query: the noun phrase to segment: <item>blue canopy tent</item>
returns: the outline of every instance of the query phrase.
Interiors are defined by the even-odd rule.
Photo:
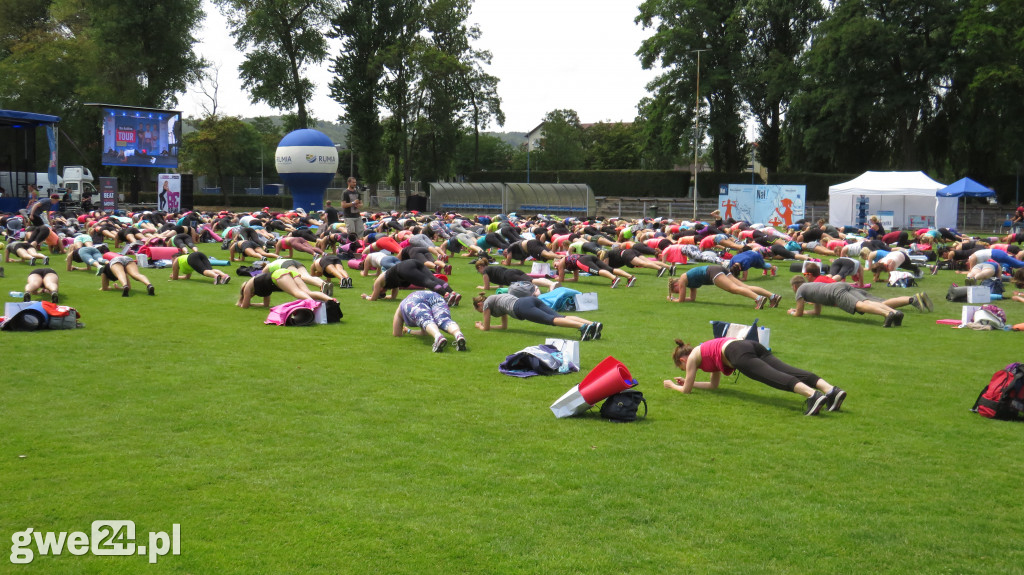
[[[57,178],[56,124],[61,120],[56,116],[20,111],[0,109],[0,187],[4,187],[6,192],[0,200],[0,211],[13,212],[25,206],[27,199],[26,184],[36,184],[36,174],[44,171],[50,174],[49,181],[56,184]],[[37,163],[36,142],[37,128],[45,127],[49,145],[49,161],[44,164]],[[38,169],[43,165],[47,165],[47,169]]]
[[[965,177],[937,191],[936,194],[939,197],[965,197],[964,204],[965,208],[964,213],[964,222],[962,227],[966,227],[966,197],[992,197],[996,195],[995,191],[969,178]]]

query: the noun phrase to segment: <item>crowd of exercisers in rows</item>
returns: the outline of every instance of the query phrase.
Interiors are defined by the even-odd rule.
[[[221,242],[231,262],[253,260],[258,273],[240,284],[237,306],[268,306],[275,291],[297,299],[334,300],[334,287],[353,288],[352,276],[373,276],[372,288],[360,296],[366,300],[397,299],[399,288],[417,287],[396,308],[392,329],[394,336],[425,333],[433,338],[433,351],[444,351],[449,333],[457,350],[468,350],[467,340],[450,313],[463,297],[447,283],[451,256],[468,256],[483,280],[472,305],[483,317],[474,324],[481,331],[507,327],[508,318],[576,329],[582,341],[601,338],[603,324],[559,313],[542,299],[540,289],[553,290],[583,274],[608,281],[610,289],[634,287],[638,270],[647,269],[659,278],[668,274],[668,302],[694,302],[701,286],[712,286],[751,300],[756,309],[777,307],[783,296],[746,281],[751,268],[775,277],[778,268],[771,261],[801,261],[800,273],[789,281],[797,302],[787,313],[796,316],[820,314],[822,306],[835,306],[849,313],[873,313],[884,317],[883,327],[900,327],[904,315],[896,308],[911,305],[924,312],[933,308],[925,292],[883,300],[868,293],[867,273],[875,283],[885,274],[901,268],[921,276],[918,262],[925,261],[934,275],[941,265],[967,274],[967,284],[1009,272],[1015,285],[1024,288],[1024,234],[982,239],[965,237],[950,228],[886,231],[874,216],[866,229],[834,227],[823,221],[801,221],[785,230],[749,222],[722,221],[716,209],[709,221],[595,219],[582,221],[570,218],[398,213],[365,214],[356,224],[342,219],[329,201],[323,212],[199,213],[171,214],[147,211],[123,216],[98,212],[71,215],[32,206],[20,213],[0,216],[6,239],[3,261],[48,266],[51,257],[64,253],[66,271],[95,270],[105,291],[114,282],[126,298],[132,292],[132,280],[142,283],[150,296],[156,291],[131,255],[146,247],[168,246],[179,249],[171,262],[171,279],[188,279],[196,272],[220,286],[232,280],[195,247],[198,242]],[[694,346],[678,341],[673,360],[687,376],[664,381],[665,387],[688,393],[693,388],[716,388],[721,375],[737,370],[760,382],[806,396],[805,414],[839,410],[846,393],[809,372],[786,365],[755,341],[720,338]],[[40,295],[59,302],[59,273],[49,266],[29,271],[24,298]],[[511,265],[525,266],[532,261],[550,262],[551,274],[535,276]],[[295,251],[313,256],[309,267],[294,258]],[[695,381],[697,368],[712,374],[708,382]],[[506,293],[487,293],[495,287],[509,287]],[[1011,298],[1024,301],[1019,291]]]

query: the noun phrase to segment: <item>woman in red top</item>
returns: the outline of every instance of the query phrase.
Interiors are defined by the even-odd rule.
[[[694,346],[686,344],[681,340],[675,340],[677,346],[673,353],[673,359],[677,367],[685,371],[685,376],[663,381],[664,387],[688,394],[693,388],[704,389],[717,389],[721,375],[730,375],[736,370],[750,378],[780,390],[797,393],[807,397],[804,415],[817,415],[824,406],[831,411],[838,411],[846,396],[846,392],[830,384],[815,374],[786,364],[777,358],[759,342],[734,338],[716,338]],[[696,381],[697,368],[710,374],[709,381]]]

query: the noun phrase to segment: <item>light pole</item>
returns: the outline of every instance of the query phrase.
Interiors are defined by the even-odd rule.
[[[526,136],[527,161],[526,183],[530,183],[530,153],[531,143],[529,137],[529,133]]]
[[[697,221],[698,172],[699,170],[698,162],[699,142],[699,124],[700,102],[699,90],[700,82],[700,53],[704,51],[709,51],[710,47],[703,49],[690,50],[697,53],[696,88],[695,116],[694,151],[694,181],[693,204],[693,221]]]

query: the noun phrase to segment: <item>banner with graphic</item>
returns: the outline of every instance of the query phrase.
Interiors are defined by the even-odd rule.
[[[181,185],[181,174],[158,174],[158,196],[157,209],[171,213],[178,213],[180,209]]]
[[[99,177],[99,188],[101,199],[101,209],[106,212],[112,212],[117,209],[118,204],[117,177]]]
[[[748,221],[752,223],[761,223],[784,228],[805,217],[806,185],[756,185],[730,184],[726,193],[719,195],[719,208],[723,220],[734,219],[738,221]],[[721,191],[726,191],[724,185]]]

